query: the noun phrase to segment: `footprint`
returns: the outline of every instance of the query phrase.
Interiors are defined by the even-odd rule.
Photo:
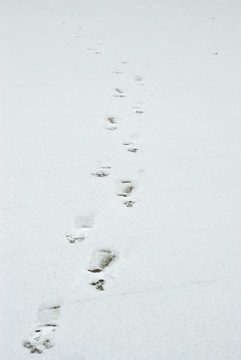
[[[109,169],[110,171],[111,167],[107,167],[109,166],[105,167],[101,167],[99,168],[91,174],[92,176],[99,177],[108,177],[106,176],[110,175]]]
[[[126,150],[133,153],[137,153],[139,151],[138,147],[135,146],[134,142],[124,142],[123,145],[128,149]]]
[[[145,82],[144,81],[144,77],[142,76],[135,76],[134,79],[136,84],[140,86],[144,86]]]
[[[115,94],[112,96],[121,98],[125,97],[125,92],[122,90],[118,88],[115,88],[117,89],[113,89],[115,90]]]
[[[103,53],[101,51],[96,49],[96,48],[89,47],[85,48],[93,54],[97,55],[101,55]]]
[[[144,112],[141,107],[140,105],[136,105],[131,108],[133,109],[135,113],[140,115],[144,113]]]
[[[131,147],[126,150],[133,153],[136,153],[139,149],[135,147]]]
[[[30,353],[36,353],[41,354],[42,352],[51,348],[54,346],[54,333],[58,327],[57,321],[60,313],[61,306],[58,302],[50,304],[44,305],[39,308],[37,317],[38,319],[38,324],[30,334],[29,338],[23,342],[23,346],[28,349],[29,349]]]
[[[90,266],[89,267],[88,271],[94,273],[98,273],[102,271],[108,267],[116,259],[116,255],[110,250],[106,249],[102,249],[104,250],[99,250],[93,253]]]
[[[113,70],[113,74],[123,74],[123,70],[120,68],[116,69],[114,72]]]
[[[107,130],[116,130],[118,127],[116,118],[111,116],[112,117],[108,117],[106,118],[107,124],[105,127]]]
[[[80,38],[81,36],[79,33],[74,31],[75,32],[71,32],[70,35],[71,37]]]
[[[118,182],[118,186],[117,184],[118,189],[117,196],[123,197],[127,197],[131,195],[136,187],[133,181],[131,180],[121,180],[122,181]]]
[[[128,201],[124,201],[124,203],[123,203],[126,207],[131,208],[133,207],[136,201],[130,200],[126,200]]]
[[[135,183],[131,180],[123,180],[119,182],[118,181],[117,187],[118,189],[117,196],[125,198],[129,198],[125,200],[124,199],[123,204],[128,208],[132,208],[136,202],[137,201],[130,197],[133,193],[133,192],[136,188],[136,183]]]
[[[71,243],[80,242],[85,240],[87,235],[88,230],[94,227],[94,218],[93,214],[88,214],[86,215],[80,215],[75,218],[74,227],[74,228],[71,232],[66,235],[67,240]]]

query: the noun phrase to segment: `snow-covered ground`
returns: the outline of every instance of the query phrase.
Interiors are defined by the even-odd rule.
[[[25,360],[36,358],[52,360],[241,360],[241,227],[240,223],[241,205],[241,107],[240,103],[241,85],[241,28],[240,24],[241,4],[239,0],[21,0],[1,1],[1,203],[0,207],[1,221],[1,360]]]

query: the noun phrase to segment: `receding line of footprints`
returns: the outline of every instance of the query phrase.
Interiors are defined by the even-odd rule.
[[[58,317],[59,319],[62,304],[58,301],[50,303],[44,304],[38,309],[37,315],[37,324],[30,333],[28,338],[23,341],[23,346],[28,349],[32,353],[39,354],[54,347],[54,334],[59,327],[58,322]],[[102,272],[108,267],[116,260],[117,256],[112,250],[106,249],[102,249],[100,250],[96,250],[92,255],[91,261],[87,271],[91,272],[95,277],[90,284],[92,286],[97,290],[104,291],[104,286],[107,281],[102,278],[96,278],[101,271]]]
[[[51,349],[54,345],[54,334],[59,327],[58,320],[61,311],[62,303],[57,301],[52,303],[44,304],[40,307],[37,313],[37,324],[30,333],[28,338],[23,342],[23,346],[33,353],[40,354],[47,350]],[[104,291],[104,287],[106,283],[105,274],[105,270],[116,261],[117,256],[111,249],[101,249],[93,252],[90,264],[87,270],[93,275],[93,279],[89,284],[99,291]],[[77,243],[85,240],[88,232],[94,225],[94,218],[92,214],[85,216],[78,216],[75,220],[74,228],[65,236],[69,243]],[[136,182],[130,179],[124,179],[117,182],[117,197],[123,198],[123,204],[130,209],[136,202],[133,197],[133,193],[137,187]],[[98,178],[104,178],[110,175],[111,166],[101,166],[90,174]],[[113,131],[118,129],[118,122],[115,116],[110,116],[106,118],[105,129]],[[133,141],[127,141],[122,143],[126,150],[131,153],[136,153],[140,150]],[[124,98],[126,95],[125,91],[115,87],[113,97]],[[144,86],[144,77],[135,75],[134,80],[137,85]],[[136,114],[141,115],[143,111],[139,103],[132,107]],[[101,55],[101,51],[89,46],[88,50],[97,55]],[[121,74],[124,72],[119,68],[112,73],[117,74]],[[126,61],[122,61],[122,64],[126,64]],[[104,275],[100,277],[100,273]]]

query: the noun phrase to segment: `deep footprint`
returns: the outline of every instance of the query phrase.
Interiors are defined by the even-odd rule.
[[[105,269],[112,263],[115,261],[116,257],[116,255],[110,250],[104,249],[95,252],[92,257],[91,264],[88,270],[89,271],[93,273],[97,273],[101,272]]]

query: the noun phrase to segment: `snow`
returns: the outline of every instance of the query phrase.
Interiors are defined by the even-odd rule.
[[[43,0],[39,2],[10,0],[1,3],[1,156],[1,307],[1,358],[5,360],[27,360],[37,356],[47,360],[239,360],[241,355],[241,310],[240,222],[241,204],[240,104],[241,78],[240,19],[241,3],[236,0],[204,1],[176,0],[90,0]],[[103,284],[104,291],[98,290],[98,284]]]

